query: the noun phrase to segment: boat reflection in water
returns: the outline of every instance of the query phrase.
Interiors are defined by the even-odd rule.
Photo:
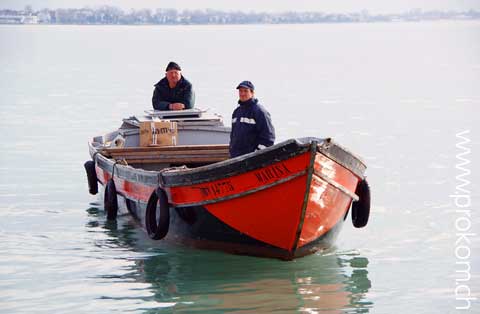
[[[116,260],[124,258],[128,261],[119,275],[117,268],[112,274],[106,274],[95,277],[103,284],[123,282],[124,289],[131,290],[130,302],[135,301],[136,310],[143,310],[147,313],[169,312],[182,313],[289,313],[293,312],[308,313],[368,313],[373,304],[366,295],[371,287],[371,283],[368,277],[368,259],[355,252],[314,255],[290,262],[261,258],[231,255],[219,252],[199,250],[165,244],[152,248],[147,237],[134,220],[127,217],[114,221],[105,221],[102,212],[95,209],[89,209],[89,220],[87,227],[102,231],[106,236],[94,241],[93,245],[101,248],[104,253]],[[144,293],[138,293],[138,283],[144,284]],[[105,295],[99,300],[106,300],[115,296]],[[115,257],[115,250],[123,252],[120,257]],[[121,295],[128,295],[128,291],[123,291]]]

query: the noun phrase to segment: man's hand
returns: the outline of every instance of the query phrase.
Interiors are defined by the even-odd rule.
[[[173,110],[181,110],[185,109],[185,105],[182,103],[171,103],[169,106],[170,109]]]

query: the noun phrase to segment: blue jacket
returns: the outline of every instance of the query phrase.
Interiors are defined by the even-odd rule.
[[[230,136],[230,157],[235,157],[252,152],[259,149],[273,145],[275,140],[275,131],[271,119],[270,114],[266,111],[264,107],[259,104],[257,99],[253,98],[245,102],[239,102],[239,106],[234,111],[232,115],[232,128]]]
[[[169,87],[167,78],[165,77],[156,84],[154,92],[152,99],[152,104],[154,109],[159,110],[169,110],[169,104],[177,102],[185,104],[185,109],[190,109],[194,107],[195,97],[192,85],[189,81],[182,76],[180,80],[177,84],[173,89]]]

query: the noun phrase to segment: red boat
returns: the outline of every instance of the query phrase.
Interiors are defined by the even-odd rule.
[[[366,166],[360,159],[330,139],[311,138],[291,139],[249,154],[228,159],[228,144],[193,144],[164,147],[141,148],[137,147],[105,148],[99,136],[89,145],[92,158],[86,165],[91,194],[96,193],[97,181],[105,187],[104,200],[108,219],[115,219],[118,213],[129,213],[139,220],[152,239],[175,242],[201,248],[221,250],[233,253],[278,258],[289,260],[331,247],[343,224],[352,204],[352,221],[356,227],[363,227],[368,223],[370,200],[369,189],[364,177]]]

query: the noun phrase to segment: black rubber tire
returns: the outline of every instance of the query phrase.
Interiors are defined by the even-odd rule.
[[[95,169],[95,162],[91,160],[86,162],[85,161],[84,167],[86,171],[88,184],[90,194],[95,195],[98,193],[98,182],[97,175]]]
[[[167,194],[162,188],[158,188],[154,191],[153,191],[148,201],[145,216],[145,223],[148,235],[151,239],[158,240],[163,239],[167,234],[169,229],[170,215],[170,211]],[[160,215],[157,222],[157,207],[159,207]]]
[[[359,200],[352,203],[352,221],[353,225],[357,228],[361,228],[366,226],[368,222],[370,213],[370,201],[371,203],[370,189],[367,181],[364,179],[358,183],[355,193],[359,196]]]
[[[115,185],[115,184],[112,178],[107,183],[105,187],[104,200],[104,207],[107,217],[108,220],[114,220],[117,218],[118,210],[117,193]]]

